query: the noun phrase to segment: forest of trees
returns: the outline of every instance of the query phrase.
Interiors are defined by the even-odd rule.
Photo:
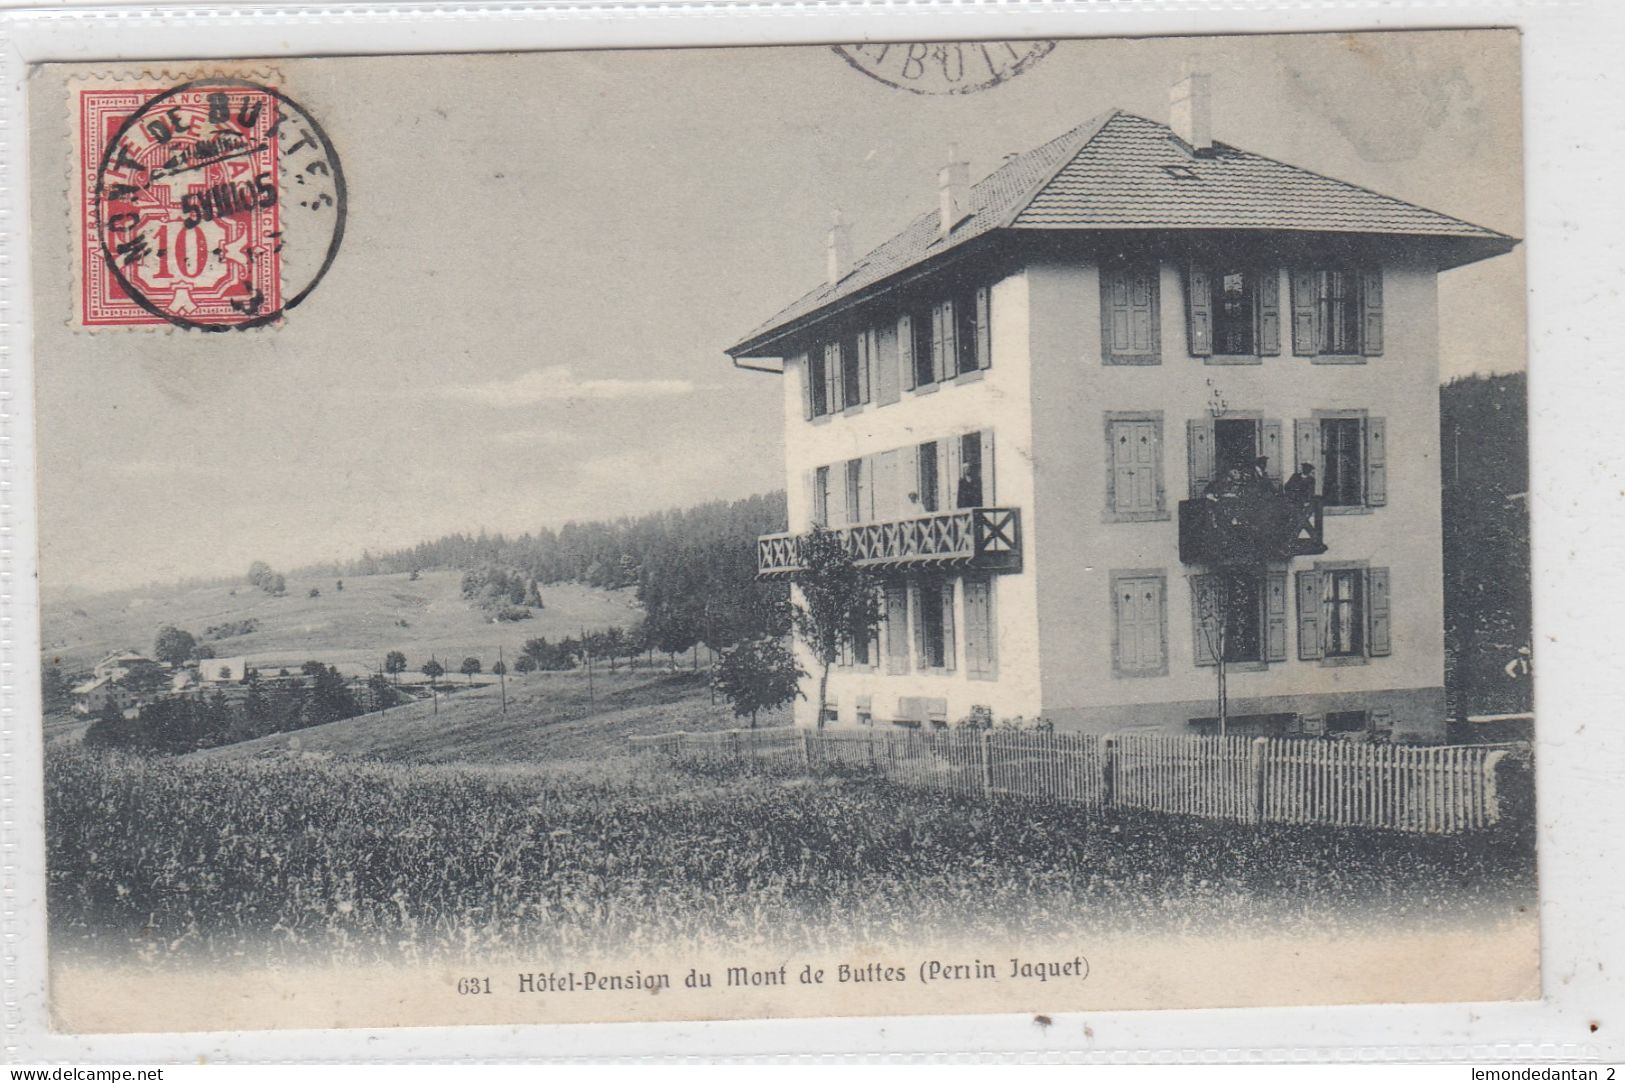
[[[1458,378],[1441,389],[1442,499],[1444,543],[1446,641],[1456,660],[1452,683],[1459,713],[1526,711],[1532,708],[1530,677],[1509,677],[1505,667],[1519,657],[1518,648],[1533,648],[1526,378],[1521,374]]]
[[[759,634],[783,635],[788,629],[787,589],[782,585],[756,582],[756,536],[786,530],[785,495],[780,492],[615,520],[574,523],[512,537],[496,534],[453,534],[406,549],[303,570],[327,576],[354,576],[450,569],[465,572],[465,593],[482,608],[519,604],[540,605],[542,600],[532,585],[572,581],[606,589],[634,589],[643,609],[643,640],[662,652],[679,653],[700,642],[717,649]]]

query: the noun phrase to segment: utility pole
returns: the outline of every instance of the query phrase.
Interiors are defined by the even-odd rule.
[[[501,713],[505,716],[506,708],[505,681],[506,667],[503,657],[503,649],[499,644],[499,657],[498,662],[499,682],[501,701]]]

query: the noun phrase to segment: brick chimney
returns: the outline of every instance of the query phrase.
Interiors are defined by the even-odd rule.
[[[833,287],[851,272],[853,261],[852,245],[849,226],[840,210],[836,209],[832,214],[832,225],[826,240],[826,272],[828,284]]]
[[[1208,155],[1213,149],[1211,118],[1211,76],[1207,73],[1193,72],[1174,84],[1170,91],[1170,125],[1174,133],[1197,155]]]
[[[951,144],[949,150],[949,161],[939,172],[939,182],[940,234],[945,237],[949,235],[956,224],[970,212],[969,199],[969,163],[959,158],[957,144]]]

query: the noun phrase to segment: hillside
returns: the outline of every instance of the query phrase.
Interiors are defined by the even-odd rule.
[[[391,710],[193,753],[188,760],[230,760],[298,750],[310,754],[414,764],[484,763],[503,764],[601,758],[625,753],[627,736],[683,730],[693,732],[742,726],[725,702],[711,704],[703,669],[697,674],[680,668],[675,672],[622,668],[619,672],[595,674],[591,702],[585,673],[535,673],[507,679],[507,712],[502,714],[499,688],[493,685],[457,692],[440,698],[437,715],[431,702],[417,702]],[[788,725],[789,711],[763,713],[760,725]]]
[[[572,583],[559,583],[543,589],[544,608],[527,621],[496,623],[461,598],[459,571],[423,572],[415,582],[405,574],[345,577],[340,592],[333,577],[289,577],[285,596],[272,596],[245,583],[234,585],[161,587],[45,604],[42,616],[44,656],[70,674],[85,670],[108,652],[126,646],[150,652],[158,628],[168,623],[191,632],[222,657],[246,656],[261,669],[294,668],[307,659],[377,668],[387,650],[402,650],[414,671],[432,654],[455,665],[466,656],[478,657],[488,669],[501,647],[510,663],[526,639],[539,636],[553,640],[591,630],[634,624],[639,616],[632,590],[608,591]],[[206,627],[245,620],[257,622],[253,633],[218,639],[204,637]],[[319,597],[307,597],[311,587],[320,590]]]

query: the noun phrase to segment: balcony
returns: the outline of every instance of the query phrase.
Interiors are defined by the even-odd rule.
[[[857,524],[836,530],[859,566],[872,570],[947,569],[1008,572],[1021,570],[1020,510],[1013,508],[972,508],[902,519]],[[758,579],[789,578],[802,568],[800,535],[783,533],[758,537]]]
[[[1299,500],[1275,492],[1261,491],[1180,501],[1179,508],[1179,546],[1181,563],[1206,566],[1251,565],[1325,553],[1321,499]]]

